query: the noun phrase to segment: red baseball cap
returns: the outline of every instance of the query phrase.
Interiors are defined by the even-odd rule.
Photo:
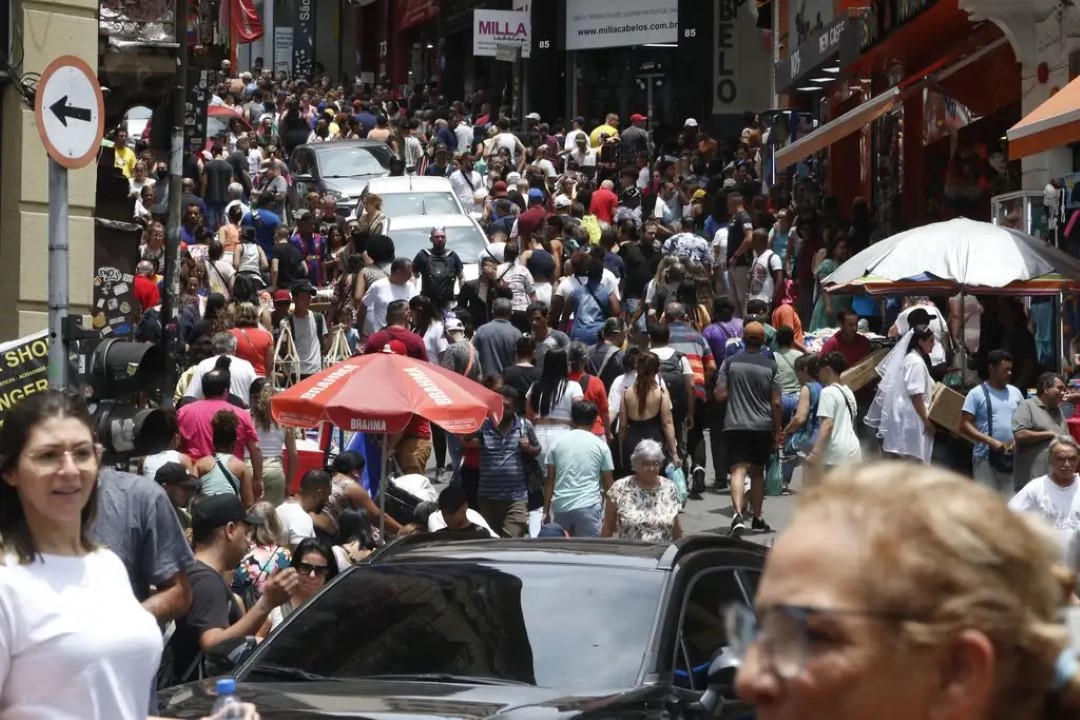
[[[273,303],[286,302],[292,302],[292,297],[291,293],[287,290],[282,289],[276,291],[273,296]]]
[[[493,183],[492,188],[492,193],[497,196],[501,197],[506,195],[508,191],[508,187],[505,181],[500,180]]]
[[[630,118],[630,122],[645,122],[649,119],[646,116],[639,114],[633,114]]]

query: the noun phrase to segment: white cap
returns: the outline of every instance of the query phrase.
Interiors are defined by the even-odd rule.
[[[526,115],[526,119],[527,119],[539,122],[542,119],[539,113],[534,112]]]
[[[688,118],[684,123],[684,127],[697,127],[698,123],[696,119],[692,118]]]
[[[569,197],[563,194],[555,196],[554,203],[555,208],[567,208],[571,206],[571,202]]]

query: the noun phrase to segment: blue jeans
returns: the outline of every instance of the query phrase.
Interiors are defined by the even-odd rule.
[[[453,470],[453,482],[460,482],[460,471],[462,456],[462,447],[458,436],[449,432],[445,432],[446,444],[450,459],[450,463]]]
[[[634,314],[643,304],[643,300],[639,298],[626,298],[624,304],[627,323],[632,318]],[[643,312],[637,323],[635,324],[635,328],[641,331],[646,331],[647,312]]]
[[[551,514],[553,522],[559,525],[573,537],[599,537],[601,532],[602,518],[602,508],[600,503],[589,507],[573,510],[558,512],[553,510]]]

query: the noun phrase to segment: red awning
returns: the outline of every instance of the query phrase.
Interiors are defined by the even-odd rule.
[[[439,5],[438,0],[398,0],[397,30],[404,29],[433,20],[439,15]]]

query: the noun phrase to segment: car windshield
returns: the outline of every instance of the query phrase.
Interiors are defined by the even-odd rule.
[[[409,192],[405,193],[393,193],[381,195],[383,202],[382,211],[389,218],[406,216],[448,214],[461,214],[461,209],[455,201],[453,194],[449,192]]]
[[[379,145],[367,146],[344,145],[342,146],[328,147],[317,155],[321,177],[325,178],[346,177],[355,177],[369,175],[380,175],[388,171],[392,154],[388,147]]]
[[[280,666],[335,679],[367,678],[384,675],[449,674],[524,683],[543,687],[596,689],[632,687],[637,682],[656,617],[662,589],[662,573],[638,569],[532,563],[506,564],[483,561],[358,566],[343,576],[269,639],[242,679],[250,681],[280,677]]]
[[[447,238],[446,247],[456,252],[464,263],[473,263],[487,246],[486,238],[474,226],[445,227]],[[393,221],[388,233],[393,240],[396,256],[412,259],[422,250],[431,247],[430,237],[431,227],[404,229],[393,228]]]

